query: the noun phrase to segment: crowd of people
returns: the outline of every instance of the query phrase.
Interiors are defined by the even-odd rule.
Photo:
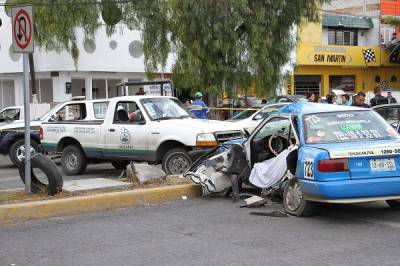
[[[375,96],[371,99],[369,104],[365,102],[366,100],[366,93],[361,91],[356,94],[352,100],[349,94],[345,94],[341,95],[341,100],[340,105],[354,106],[359,107],[368,108],[379,105],[397,103],[397,101],[390,91],[387,92],[387,97],[382,95],[382,91],[380,87],[376,87],[373,92]],[[306,95],[307,102],[323,103],[330,104],[337,104],[336,100],[334,95],[327,95],[325,100],[311,92]]]

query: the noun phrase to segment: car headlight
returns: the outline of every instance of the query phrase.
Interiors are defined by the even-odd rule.
[[[196,140],[196,146],[201,147],[213,147],[218,145],[217,141],[214,135],[215,134],[209,133],[200,133],[202,134],[198,134]]]

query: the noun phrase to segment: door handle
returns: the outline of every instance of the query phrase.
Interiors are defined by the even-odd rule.
[[[113,128],[107,129],[111,132],[115,132],[115,129]]]

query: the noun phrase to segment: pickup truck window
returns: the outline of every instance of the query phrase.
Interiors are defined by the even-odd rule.
[[[192,117],[191,113],[189,113],[177,99],[174,99],[165,97],[163,98],[150,98],[142,99],[141,102],[145,109],[151,120],[179,119],[183,118]]]
[[[140,123],[145,121],[142,112],[138,106],[135,102],[118,102],[115,112],[114,117],[114,123],[123,124],[136,123]]]
[[[96,119],[104,119],[106,115],[106,112],[108,108],[109,103],[108,101],[106,102],[94,102],[93,105],[94,115]]]
[[[0,113],[0,121],[11,120],[19,120],[20,114],[20,109],[6,109]]]
[[[61,109],[55,114],[55,120],[58,121],[65,121],[82,120],[86,118],[86,107],[84,103],[73,103],[75,104],[70,104],[65,106]]]

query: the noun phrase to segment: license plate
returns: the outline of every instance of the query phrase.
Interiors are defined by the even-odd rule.
[[[379,172],[390,171],[395,171],[396,169],[395,161],[394,158],[387,158],[383,159],[370,159],[370,163],[371,171]]]

